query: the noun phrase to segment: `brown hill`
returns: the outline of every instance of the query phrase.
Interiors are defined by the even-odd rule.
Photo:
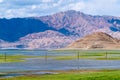
[[[78,40],[67,46],[67,48],[73,48],[71,49],[75,48],[74,49],[80,48],[78,49],[120,49],[120,40],[117,39],[112,37],[112,36],[109,35],[105,33],[101,32],[95,32],[95,33],[85,36],[85,37]]]

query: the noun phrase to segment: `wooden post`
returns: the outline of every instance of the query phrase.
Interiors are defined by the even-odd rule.
[[[107,50],[106,53],[105,57],[107,60],[108,56],[107,58],[108,54],[107,56]]]
[[[79,61],[79,51],[77,55],[78,59]]]
[[[79,52],[78,50],[77,57],[78,61],[77,66],[78,64],[77,68],[78,67],[77,69],[79,70]]]
[[[7,54],[5,52],[4,56],[4,60],[6,63],[7,59]]]
[[[45,54],[45,62],[47,62],[47,51]]]

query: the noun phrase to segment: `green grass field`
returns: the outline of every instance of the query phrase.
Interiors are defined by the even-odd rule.
[[[84,71],[61,71],[57,74],[52,74],[38,75],[29,75],[17,77],[11,78],[0,79],[1,80],[120,80],[120,70],[108,70],[94,71],[96,70],[90,71],[86,71],[82,70]]]

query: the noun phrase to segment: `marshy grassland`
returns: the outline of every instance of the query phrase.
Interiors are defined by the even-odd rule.
[[[40,56],[41,55],[36,56],[32,56],[28,55],[18,54],[10,55],[0,54],[0,63],[4,63],[6,62],[10,63],[15,62],[22,62],[26,61],[25,58],[46,58],[46,59],[48,58],[56,60],[66,60],[79,59],[77,60],[81,59],[85,59],[100,60],[120,60],[120,51],[118,50],[56,50],[54,51],[48,51],[48,53],[44,55]],[[53,70],[54,71],[51,70],[50,72],[54,72],[58,74],[27,74],[20,76],[16,76],[12,77],[4,78],[1,77],[0,80],[120,80],[120,71],[119,69],[117,70],[59,70],[55,71]],[[7,75],[1,73],[0,76],[1,76]],[[21,73],[21,71],[16,72],[19,73]],[[39,52],[38,50],[37,52]]]
[[[0,54],[0,63],[7,63],[18,62],[22,62],[26,61],[25,58],[39,58],[37,56],[33,56],[23,55],[16,55],[18,54],[14,55],[6,55],[6,56],[2,54]]]
[[[120,50],[56,50],[56,54],[57,52],[58,54],[63,52],[67,52],[74,53],[74,55],[62,56],[60,56],[50,57],[57,60],[64,60],[77,59],[87,59],[100,60],[120,60]]]
[[[0,80],[120,80],[120,70],[70,70],[68,71],[52,71],[55,72],[59,73],[57,74],[49,74],[37,75],[33,75],[31,74],[17,77],[9,78],[1,78]]]
[[[35,56],[27,55],[19,54],[9,55],[11,54],[7,55],[1,53],[0,56],[0,63],[9,62],[24,62],[25,60],[25,58],[45,58],[49,59],[50,58],[56,60],[65,60],[80,59],[86,59],[101,60],[120,60],[120,50],[56,50],[52,51],[48,51],[47,55],[45,54],[41,56],[39,55]],[[26,52],[33,52],[31,51],[23,51]],[[34,51],[37,53],[39,53],[39,51]],[[12,51],[15,52],[17,53],[17,51]],[[20,52],[22,52],[21,50]]]

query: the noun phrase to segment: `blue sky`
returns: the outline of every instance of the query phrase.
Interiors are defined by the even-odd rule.
[[[54,13],[68,10],[74,10],[83,12],[87,14],[96,15],[105,15],[120,16],[120,0],[0,0],[0,18],[8,18],[19,17],[23,17],[40,16],[54,14]]]

